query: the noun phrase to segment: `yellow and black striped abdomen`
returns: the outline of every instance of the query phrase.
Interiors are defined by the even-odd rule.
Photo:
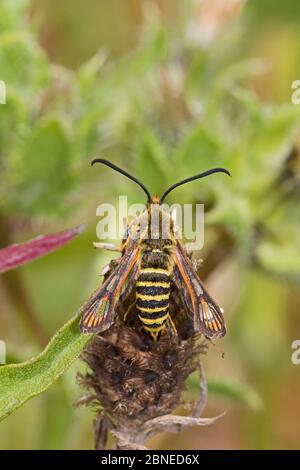
[[[156,340],[159,334],[163,329],[168,318],[169,314],[170,281],[169,272],[164,269],[151,267],[153,268],[148,268],[142,269],[138,278],[136,286],[136,305],[139,312],[138,316],[142,323],[145,330]]]

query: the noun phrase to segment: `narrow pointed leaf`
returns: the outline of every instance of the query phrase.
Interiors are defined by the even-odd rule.
[[[90,340],[92,335],[80,333],[79,328],[79,316],[77,315],[64,325],[53,337],[44,351],[35,358],[23,363],[4,366],[0,366],[0,421],[17,409],[31,398],[41,393],[51,386],[79,355],[84,347]]]
[[[45,255],[63,246],[84,230],[85,226],[81,225],[80,226],[57,233],[54,234],[42,235],[34,239],[18,244],[11,245],[0,250],[0,273],[13,269],[21,265],[25,264]]]

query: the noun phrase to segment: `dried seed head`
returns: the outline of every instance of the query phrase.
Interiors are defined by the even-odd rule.
[[[180,399],[186,379],[191,372],[197,368],[199,351],[203,351],[203,346],[197,345],[197,339],[194,335],[185,341],[170,341],[169,337],[164,337],[155,343],[142,332],[121,324],[115,324],[104,334],[96,336],[82,355],[92,372],[81,378],[81,382],[90,389],[93,398],[93,402],[120,427],[138,426],[150,419],[172,412],[180,403]]]
[[[149,434],[147,426],[154,427],[151,423],[155,421],[154,429],[158,432],[159,423],[155,422],[160,416],[163,421],[162,427],[170,426],[172,416],[165,420],[182,402],[182,393],[185,387],[185,382],[190,373],[199,368],[199,354],[206,352],[207,343],[202,341],[200,335],[194,333],[192,321],[187,317],[186,312],[180,310],[174,291],[170,305],[170,314],[175,324],[178,336],[174,336],[174,330],[166,328],[159,340],[155,342],[143,331],[137,315],[124,324],[122,319],[133,298],[121,298],[117,308],[115,323],[106,331],[94,337],[83,354],[83,359],[89,367],[89,372],[79,377],[81,384],[88,389],[88,395],[83,402],[93,404],[98,412],[94,427],[96,448],[103,448],[109,429],[116,438],[125,447],[125,442],[129,443],[127,448],[134,448],[143,445]],[[197,412],[193,419],[200,416],[199,410],[203,404],[199,402],[196,408]],[[177,419],[176,430],[180,428],[177,422],[182,417],[173,417]]]

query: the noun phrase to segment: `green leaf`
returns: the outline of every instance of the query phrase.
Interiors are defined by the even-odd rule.
[[[8,31],[0,35],[0,61],[1,79],[7,83],[8,91],[8,100],[9,98],[9,90],[13,88],[18,89],[28,103],[32,103],[35,97],[35,93],[42,90],[45,86],[49,84],[50,74],[50,69],[42,50],[32,36],[25,32]]]
[[[68,137],[63,127],[59,121],[54,120],[50,120],[40,124],[29,137],[20,153],[16,171],[20,176],[20,182],[17,188],[17,193],[11,196],[16,197],[15,205],[24,212],[28,212],[31,216],[35,213],[45,215],[45,211],[56,214],[60,209],[62,212],[64,201],[63,196],[69,188],[71,179],[70,171],[71,145]]]
[[[103,62],[105,58],[105,51],[96,53],[98,54],[89,61],[80,66],[76,75],[76,79],[83,98],[88,99],[92,98],[95,107],[103,106],[103,102],[109,100],[110,108],[113,104],[116,110],[120,110],[120,100],[122,100],[122,104],[127,101],[128,97],[134,97],[139,90],[139,86],[146,83],[142,81],[153,68],[159,63],[163,63],[166,58],[168,47],[168,37],[163,28],[158,28],[153,34],[145,36],[141,44],[133,53],[102,68]],[[101,69],[101,74],[98,73]]]
[[[210,379],[208,382],[208,392],[222,398],[228,399],[234,402],[237,402],[246,406],[252,410],[257,412],[263,409],[263,402],[258,394],[255,389],[248,385],[240,383],[234,380],[230,379],[225,379],[221,380],[215,379]]]
[[[244,260],[249,256],[252,239],[252,226],[254,222],[254,216],[249,199],[245,198],[242,192],[234,191],[234,187],[228,187],[232,184],[232,180],[226,181],[227,185],[225,187],[225,182],[220,179],[217,186],[214,188],[217,195],[217,201],[215,207],[210,212],[206,214],[206,223],[212,225],[217,225],[225,227],[238,243],[237,247],[240,255]]]
[[[266,177],[265,173],[272,175],[276,175],[284,163],[291,144],[295,138],[295,134],[299,126],[300,114],[298,108],[292,105],[288,105],[275,108],[271,110],[267,109],[263,110],[260,120],[250,136],[251,152],[252,156],[251,163],[255,171],[256,178],[258,171]]]
[[[20,129],[25,127],[25,124],[27,117],[26,109],[21,99],[17,94],[10,90],[9,96],[9,100],[4,104],[6,106],[0,105],[0,138],[1,146],[0,155],[3,159],[8,153],[10,149],[14,147],[20,133]],[[1,165],[2,167],[2,161],[0,161]]]
[[[72,405],[72,399],[68,393],[67,386],[64,379],[56,383],[47,394],[46,401],[44,404],[44,412],[42,420],[42,424],[39,436],[39,449],[50,449],[52,450],[63,449],[67,448],[67,441],[70,430],[71,429],[74,416],[74,409]]]
[[[260,411],[263,407],[262,401],[260,397],[253,387],[247,384],[242,384],[234,379],[208,379],[208,393],[219,397],[225,399],[244,405],[254,411]],[[198,373],[194,373],[189,376],[187,383],[192,391],[198,391],[199,387],[199,382]]]
[[[28,0],[14,0],[14,3],[10,0],[1,0],[0,7],[0,32],[4,30],[11,29],[15,29],[16,27],[25,23],[24,19],[25,15],[24,14],[29,2]]]
[[[64,325],[54,336],[43,352],[35,358],[20,364],[7,365],[0,368],[0,421],[24,404],[29,399],[41,393],[51,386],[79,355],[90,340],[91,336],[79,332],[79,316],[77,315]]]
[[[140,178],[144,181],[152,194],[155,192],[159,194],[166,189],[166,179],[167,167],[165,150],[160,142],[152,132],[148,128],[144,127],[136,129],[137,135],[137,153],[139,154],[138,165],[142,170],[139,174]]]
[[[183,168],[188,168],[190,173],[199,173],[214,166],[218,163],[220,167],[220,152],[218,143],[216,138],[203,127],[197,124],[183,139],[176,153],[175,158],[176,163],[180,165]]]
[[[257,258],[261,266],[268,272],[278,276],[282,277],[291,282],[299,283],[300,279],[300,256],[299,252],[300,248],[300,243],[294,235],[294,243],[292,243],[292,235],[289,240],[276,241],[263,241],[257,246],[256,253]]]

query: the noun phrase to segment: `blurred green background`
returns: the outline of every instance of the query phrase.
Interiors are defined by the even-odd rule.
[[[226,416],[213,426],[190,430],[178,435],[160,435],[152,443],[153,448],[211,449],[300,448],[300,366],[293,365],[291,343],[300,337],[299,295],[300,273],[300,199],[299,108],[291,103],[292,82],[300,78],[300,3],[296,0],[209,1],[177,0],[88,0],[35,0],[0,0],[0,80],[6,81],[7,103],[0,106],[0,247],[82,223],[88,223],[88,229],[78,239],[54,254],[2,276],[0,280],[0,338],[7,342],[8,362],[20,362],[36,354],[63,323],[72,316],[100,280],[99,274],[111,255],[92,250],[92,242],[96,240],[96,206],[102,202],[116,202],[119,194],[128,194],[129,202],[143,202],[143,193],[130,182],[104,168],[90,168],[91,156],[102,155],[137,175],[154,191],[161,192],[174,181],[215,166],[225,166],[232,172],[232,179],[215,177],[180,188],[169,197],[170,202],[204,202],[206,206],[205,247],[199,254],[204,261],[200,274],[225,310],[228,329],[226,338],[212,346],[204,361],[210,387],[206,417],[227,410]],[[29,402],[0,424],[0,449],[92,449],[92,410],[72,407],[82,393],[75,381],[76,373],[82,366],[79,360],[47,392]],[[191,377],[186,392],[189,398],[197,397],[196,381]]]

